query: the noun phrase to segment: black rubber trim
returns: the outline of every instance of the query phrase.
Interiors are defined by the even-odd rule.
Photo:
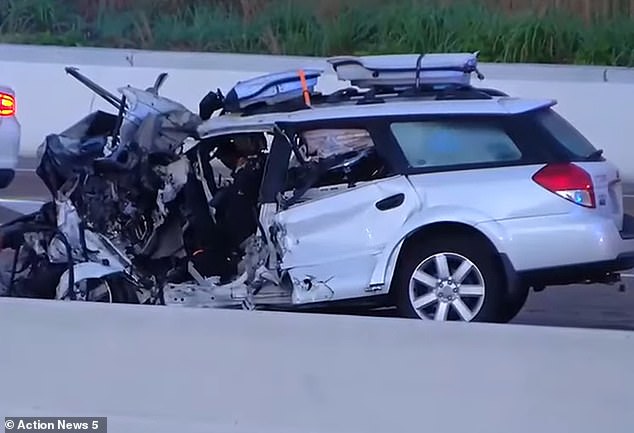
[[[626,213],[623,217],[623,227],[620,233],[621,239],[634,239],[634,216]]]
[[[620,255],[614,260],[555,267],[519,272],[519,277],[524,283],[534,286],[561,285],[592,282],[601,283],[606,281],[606,275],[620,272],[634,268],[634,252],[628,252]]]
[[[513,294],[521,289],[522,285],[522,281],[519,275],[514,268],[509,257],[505,253],[501,253],[500,257],[506,279],[508,292],[511,294]]]

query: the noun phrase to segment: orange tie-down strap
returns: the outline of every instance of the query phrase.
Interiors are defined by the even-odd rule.
[[[304,101],[307,106],[311,105],[310,93],[308,89],[305,73],[303,69],[300,69],[298,72],[300,79],[300,80],[302,87],[302,92],[304,97]]]

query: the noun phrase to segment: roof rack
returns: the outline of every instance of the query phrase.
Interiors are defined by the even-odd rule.
[[[457,100],[489,100],[494,98],[508,95],[496,89],[489,89],[477,88],[468,86],[459,88],[447,87],[443,89],[429,90],[425,89],[417,91],[407,89],[400,91],[384,88],[369,90],[361,90],[352,87],[341,89],[329,94],[315,93],[311,94],[311,105],[307,105],[302,98],[291,99],[274,104],[259,103],[250,105],[239,112],[240,116],[249,116],[270,113],[287,113],[341,103],[354,103],[358,105],[385,103],[391,100],[403,100],[408,98],[431,99],[438,101]]]
[[[315,88],[324,71],[316,69],[295,70],[263,75],[236,84],[223,100],[223,111],[227,113],[238,113],[243,116],[266,113],[297,111],[314,107],[345,102],[355,102],[359,105],[381,103],[394,98],[399,99],[411,97],[422,98],[432,98],[436,100],[485,99],[507,95],[495,89],[481,89],[471,86],[471,74],[475,73],[480,80],[485,78],[477,69],[477,53],[436,53],[420,55],[380,55],[359,57],[349,56],[328,57],[327,62],[331,64],[340,81],[349,81],[352,87],[341,88],[330,94],[315,93]]]
[[[456,86],[469,86],[471,82],[471,74],[475,72],[480,80],[485,78],[478,70],[478,52],[474,53],[434,53],[415,55],[406,54],[400,55],[378,55],[358,57],[352,56],[339,56],[326,59],[332,66],[340,81],[349,81],[354,86],[362,88],[390,87],[395,88],[416,88],[447,85]]]

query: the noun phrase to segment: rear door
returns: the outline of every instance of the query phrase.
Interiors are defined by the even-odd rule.
[[[295,287],[295,302],[300,303],[352,298],[366,295],[374,289],[369,286],[381,253],[400,231],[403,225],[421,206],[411,184],[406,177],[395,172],[377,137],[364,128],[339,126],[316,127],[312,126],[297,135],[307,138],[301,153],[311,162],[307,164],[290,164],[289,181],[284,194],[287,205],[273,217],[272,225],[281,251],[281,268],[289,273]]]

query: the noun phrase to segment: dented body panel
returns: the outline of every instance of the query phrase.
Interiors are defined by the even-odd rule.
[[[274,221],[280,228],[279,241],[283,252],[281,269],[288,271],[296,285],[308,284],[331,289],[322,292],[329,300],[349,298],[365,294],[372,284],[372,275],[381,257],[404,225],[420,210],[420,201],[405,176],[397,176],[390,179],[361,184],[318,200],[298,204],[277,214]],[[297,297],[298,300],[308,299],[314,301],[327,299],[314,299],[306,295]]]

